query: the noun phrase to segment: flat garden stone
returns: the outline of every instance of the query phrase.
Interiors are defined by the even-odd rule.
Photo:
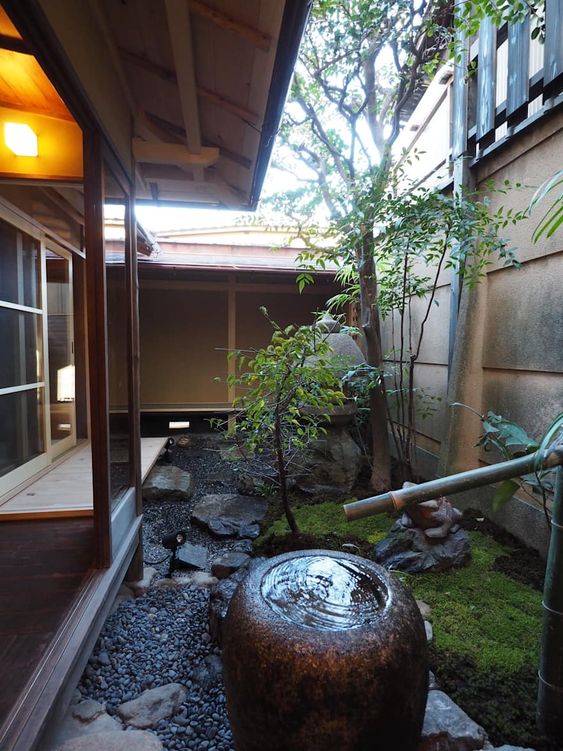
[[[259,524],[263,519],[267,510],[267,501],[261,498],[234,494],[211,494],[203,497],[194,507],[191,518],[193,522],[205,527],[217,537],[224,537],[255,538],[260,534]]]
[[[122,731],[101,732],[70,739],[58,747],[57,751],[162,751],[163,747],[158,737],[152,733],[138,730]]]
[[[171,683],[166,685],[144,691],[141,695],[134,699],[124,703],[117,707],[117,712],[123,721],[128,725],[142,729],[154,727],[163,719],[176,713],[186,697],[187,693],[185,687],[178,683]]]
[[[57,729],[53,741],[45,751],[51,751],[51,749],[58,749],[67,741],[87,735],[119,731],[123,730],[121,723],[106,712],[104,705],[92,699],[86,699],[70,706]]]
[[[177,558],[184,566],[195,569],[202,570],[206,569],[208,564],[208,551],[206,547],[190,543],[186,543],[177,550]]]
[[[148,501],[188,501],[192,496],[194,492],[194,482],[191,474],[174,465],[157,465],[152,470],[143,485],[142,494],[144,499]]]
[[[211,571],[212,575],[219,579],[223,579],[229,576],[242,566],[246,564],[251,558],[248,554],[241,551],[232,550],[226,552],[214,560],[212,564]]]
[[[475,751],[492,747],[489,742],[485,730],[475,722],[450,698],[443,692],[439,690],[431,690],[428,695],[421,740],[417,751]]]

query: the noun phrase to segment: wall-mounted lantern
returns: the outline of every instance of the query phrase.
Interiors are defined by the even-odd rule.
[[[16,156],[33,157],[38,157],[38,139],[36,134],[28,124],[20,123],[6,122],[4,126],[4,138],[5,144]]]

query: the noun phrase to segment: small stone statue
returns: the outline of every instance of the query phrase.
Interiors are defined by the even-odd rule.
[[[444,539],[450,534],[457,532],[462,515],[461,511],[456,508],[443,496],[438,499],[419,503],[406,508],[400,520],[401,524],[407,528],[417,528],[422,530],[428,539]],[[405,482],[402,487],[412,487],[416,483]]]

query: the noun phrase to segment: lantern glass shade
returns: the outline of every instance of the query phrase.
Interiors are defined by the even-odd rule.
[[[17,156],[38,157],[38,141],[37,136],[29,125],[22,123],[5,123],[4,128],[4,138],[6,146]]]

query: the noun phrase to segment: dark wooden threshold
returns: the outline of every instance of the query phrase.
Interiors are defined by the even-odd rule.
[[[67,613],[64,621],[47,648],[33,676],[20,694],[7,719],[0,729],[0,750],[5,751],[40,751],[42,738],[47,737],[63,716],[122,582],[139,540],[141,517],[138,517],[126,536],[117,556],[110,568],[91,572]]]

